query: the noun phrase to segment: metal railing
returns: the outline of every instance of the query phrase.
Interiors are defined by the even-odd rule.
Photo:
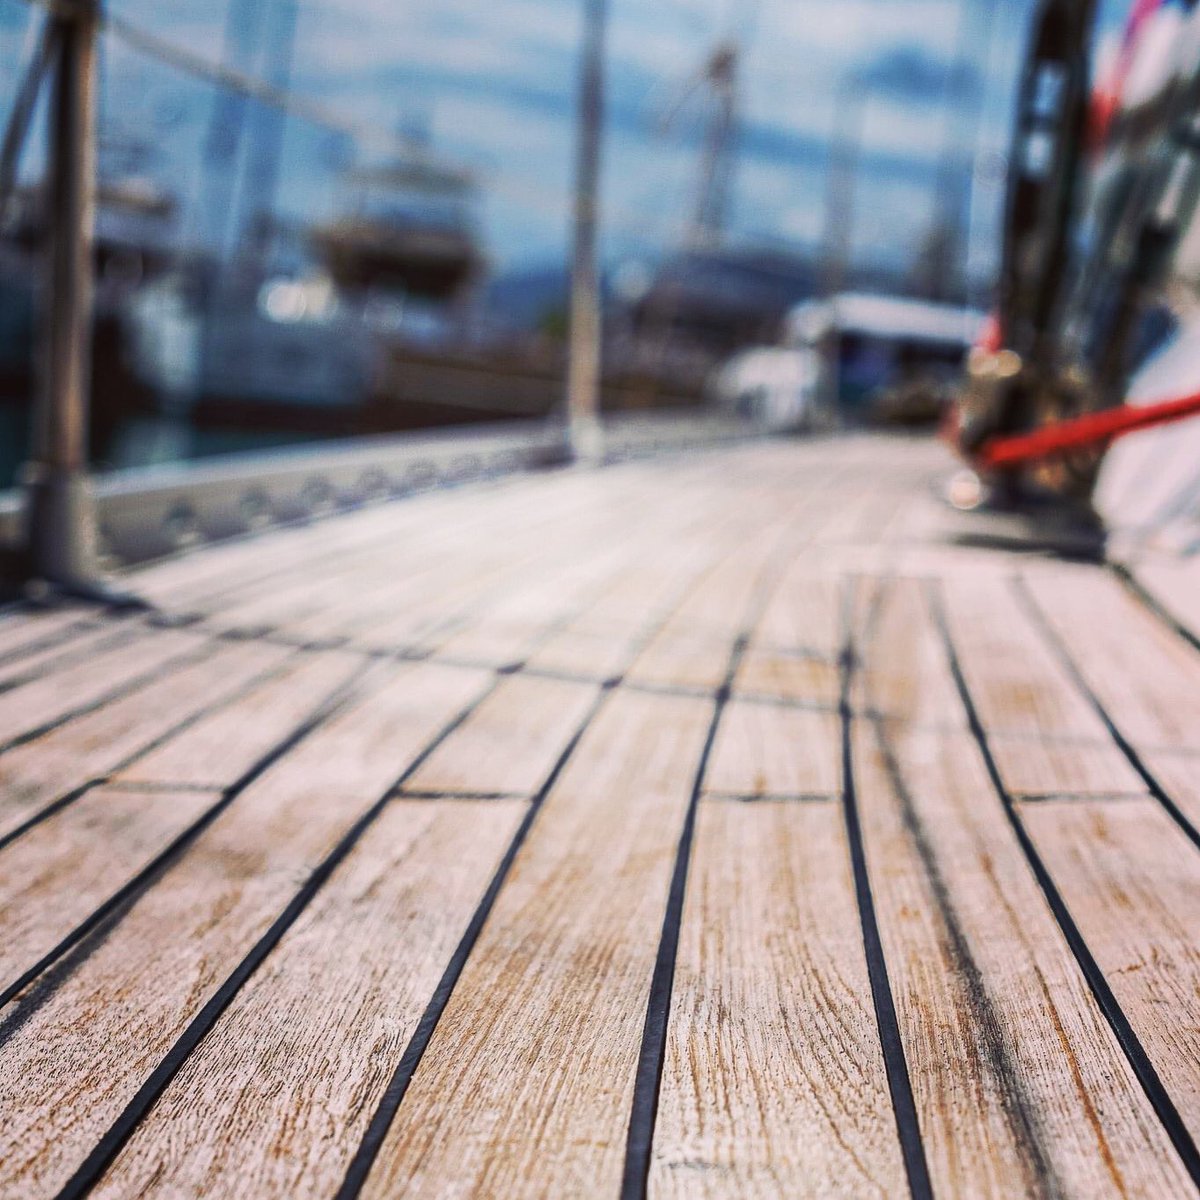
[[[517,473],[550,469],[571,462],[562,425],[523,421],[321,444],[298,449],[231,455],[205,461],[115,471],[98,479],[94,487],[97,565],[105,570],[126,567],[226,539],[239,537],[440,488],[482,482]],[[749,436],[747,427],[731,418],[666,416],[617,418],[604,423],[604,461],[610,463],[662,452],[694,450]],[[21,538],[23,496],[15,490],[0,494],[0,540],[13,544]]]
[[[105,597],[107,571],[209,542],[317,517],[417,491],[562,464],[582,455],[594,463],[727,440],[748,432],[728,417],[644,417],[598,421],[599,317],[596,224],[605,0],[587,0],[589,36],[581,76],[581,123],[575,210],[575,250],[571,348],[565,409],[545,423],[519,422],[438,433],[372,438],[200,462],[113,472],[92,482],[87,463],[97,170],[97,44],[101,29],[190,75],[237,91],[271,107],[365,139],[370,134],[322,106],[191,54],[102,11],[100,0],[27,0],[46,14],[40,49],[32,61],[4,144],[0,193],[10,190],[39,87],[49,85],[50,121],[47,151],[48,228],[41,387],[37,398],[32,457],[25,470],[23,490],[0,494],[0,540],[17,550],[23,572],[63,592]]]

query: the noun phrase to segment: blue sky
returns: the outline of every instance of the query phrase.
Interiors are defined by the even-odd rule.
[[[697,172],[696,123],[667,139],[656,131],[656,118],[718,38],[732,35],[741,43],[741,151],[734,191],[733,236],[743,240],[810,246],[819,235],[825,156],[838,83],[851,71],[866,71],[880,83],[867,107],[866,162],[856,225],[859,253],[901,262],[928,228],[932,210],[933,166],[945,135],[948,73],[954,61],[963,0],[768,0],[719,3],[708,0],[612,0],[608,64],[609,106],[604,174],[605,256],[610,262],[654,256],[678,240]],[[562,259],[566,240],[575,75],[580,27],[580,0],[301,0],[293,88],[367,124],[384,129],[424,127],[438,148],[475,168],[482,184],[484,233],[497,269],[518,269]],[[163,174],[184,194],[193,195],[211,92],[112,45],[105,58],[105,108],[111,125],[150,132]],[[977,174],[973,252],[976,269],[986,271],[990,260],[1013,78],[1029,0],[967,0],[969,18],[991,26],[974,64],[983,94],[982,169]],[[289,121],[285,153],[284,205],[301,216],[324,215],[338,203],[329,136]],[[224,5],[200,0],[108,0],[111,10],[199,53],[219,59]],[[0,0],[0,71],[14,63],[28,11],[19,0]]]

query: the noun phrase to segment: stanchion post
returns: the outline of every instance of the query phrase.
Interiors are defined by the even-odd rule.
[[[51,94],[48,157],[48,195],[47,282],[41,387],[36,411],[32,462],[26,467],[27,511],[27,544],[32,575],[68,592],[87,593],[102,589],[97,562],[95,524],[87,471],[88,405],[91,363],[96,165],[96,58],[99,15],[96,0],[79,0],[53,14],[56,58]]]
[[[602,357],[602,336],[597,253],[597,208],[604,105],[604,48],[608,0],[584,0],[584,28],[580,79],[576,171],[574,197],[567,378],[568,447],[577,461],[595,461],[603,454],[599,409]]]

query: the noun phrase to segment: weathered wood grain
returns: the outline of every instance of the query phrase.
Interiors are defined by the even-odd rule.
[[[264,755],[308,719],[364,666],[358,655],[331,651],[311,655],[297,654],[288,659],[281,670],[230,703],[216,709],[165,740],[113,776],[114,781],[127,784],[193,786],[217,788],[230,787]],[[279,663],[285,652],[272,646],[236,646],[233,659],[241,670],[267,652]]]
[[[597,690],[593,685],[519,676],[508,677],[421,765],[406,784],[406,792],[531,795],[538,790],[596,698]]]
[[[840,804],[833,802],[766,802],[748,805],[706,799],[700,809],[680,940],[649,1186],[650,1197],[896,1196],[907,1190],[873,1008]]]
[[[505,1197],[614,1194],[619,1182],[645,1009],[676,847],[712,709],[709,701],[617,691],[607,700],[545,802],[437,1027],[364,1189],[364,1196],[501,1195]]]
[[[750,798],[838,794],[841,789],[840,737],[838,717],[830,713],[736,699],[724,706],[704,784],[707,792]]]
[[[421,1014],[526,808],[607,680],[603,702],[535,819],[433,1032],[367,1182],[366,1195],[616,1196],[668,887],[715,699],[734,651],[740,663],[713,742],[690,861],[649,1184],[652,1197],[905,1194],[846,841],[839,717],[843,669],[851,667],[855,795],[876,915],[935,1196],[1176,1197],[1192,1187],[1053,916],[975,744],[928,600],[942,595],[951,637],[1005,784],[1078,925],[1185,1119],[1197,1130],[1195,847],[1165,818],[1063,659],[1059,639],[1147,766],[1188,815],[1200,815],[1197,652],[1124,584],[1096,569],[983,549],[993,517],[957,515],[929,500],[927,483],[949,463],[939,448],[912,440],[856,437],[765,443],[446,491],[232,544],[131,574],[131,587],[199,625],[174,631],[104,613],[0,614],[0,742],[61,723],[0,754],[0,836],[69,797],[0,851],[0,978],[21,973],[277,747],[282,752],[145,890],[0,1013],[0,1195],[52,1195],[90,1151],[198,1013],[363,813],[379,814],[175,1073],[100,1182],[101,1195],[329,1196],[337,1187]],[[225,626],[343,650],[304,651],[211,635]],[[425,746],[478,701],[392,799],[373,809]],[[1194,611],[1180,573],[1168,586],[1175,615]],[[293,734],[347,693],[353,697],[293,745]],[[1018,572],[1052,624],[1048,632],[1013,581]],[[396,663],[395,653],[432,655],[421,667]],[[534,674],[494,675],[527,657]],[[847,612],[855,653],[842,657]]]
[[[1183,814],[1196,828],[1200,829],[1200,753],[1191,752],[1151,751],[1143,755],[1143,762]]]
[[[92,1194],[104,1197],[165,1194],[195,1197],[333,1195],[391,1073],[526,806],[522,801],[393,801],[229,1008],[211,1036],[189,1060]]]
[[[866,579],[855,591],[855,640],[860,659],[852,681],[852,703],[854,710],[930,728],[966,729],[966,719],[953,680],[947,669],[945,650],[937,630],[928,619],[926,585],[922,580],[903,578]],[[886,647],[886,653],[866,652],[867,647]]]
[[[1150,561],[1136,564],[1132,572],[1138,584],[1164,609],[1167,614],[1185,628],[1195,637],[1200,637],[1200,564],[1194,557],[1182,560]]]
[[[732,643],[743,631],[771,571],[773,553],[779,551],[780,528],[776,526],[755,535],[748,543],[733,552],[710,574],[702,579],[635,661],[627,675],[630,682],[683,688],[714,689],[725,679]]]
[[[8,987],[107,900],[220,797],[214,792],[122,792],[98,786],[32,829],[17,848],[0,853],[0,989]]]
[[[832,708],[837,706],[840,692],[840,673],[837,663],[804,655],[760,648],[752,645],[743,656],[735,676],[734,689],[739,695],[818,705]]]
[[[1022,817],[1091,950],[1193,1137],[1200,1140],[1200,889],[1200,855],[1156,802],[1149,799],[1104,802],[1071,799],[1022,805]]]
[[[389,678],[357,705],[341,713],[260,778],[197,839],[157,885],[142,896],[116,928],[72,956],[71,969],[51,987],[35,985],[0,1023],[0,1091],[6,1098],[7,1119],[0,1129],[0,1195],[46,1194],[63,1185],[187,1025],[353,823],[386,790],[428,740],[488,684],[486,675],[423,665]]]
[[[132,757],[209,706],[220,704],[260,675],[274,670],[289,653],[280,647],[261,645],[245,646],[199,645],[204,657],[169,670],[129,693],[0,755],[0,835],[9,834],[54,801],[93,780],[104,778]],[[5,851],[0,849],[0,871],[3,867]]]
[[[1141,1087],[1106,1024],[1017,844],[974,745],[965,735],[908,731],[897,723],[884,744],[867,724],[860,724],[855,739],[855,771],[869,872],[931,1177],[936,1194],[1004,1197],[1030,1195],[1151,1197],[1186,1194],[1189,1184]]]
[[[157,670],[168,669],[171,661],[197,651],[204,643],[196,634],[179,631],[145,631],[52,674],[24,683],[0,695],[0,744],[6,744],[98,703]]]
[[[1026,736],[992,735],[990,744],[1007,790],[1014,796],[1086,795],[1129,795],[1146,794],[1146,785],[1114,741],[1069,740],[1057,741]]]
[[[0,658],[7,660],[51,641],[64,640],[89,628],[95,615],[85,606],[69,604],[51,609],[42,609],[34,607],[17,607],[0,618]]]
[[[65,641],[58,640],[31,650],[14,660],[0,662],[0,689],[5,689],[45,677],[57,670],[76,664],[107,649],[125,644],[131,638],[131,631],[104,626],[97,628],[85,628]]]
[[[1200,749],[1200,655],[1143,605],[1112,574],[1092,571],[1084,572],[1061,569],[1028,573],[1024,583],[1087,683],[1125,737],[1136,747],[1187,748]]]
[[[1109,737],[1105,726],[1021,605],[1015,590],[997,579],[956,576],[944,580],[942,593],[947,621],[954,637],[962,668],[981,718],[989,734],[1002,733],[1104,741]]]

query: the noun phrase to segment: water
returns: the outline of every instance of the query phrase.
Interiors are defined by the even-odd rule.
[[[122,468],[157,465],[210,458],[240,452],[251,452],[328,440],[329,434],[279,430],[260,430],[232,427],[194,428],[182,419],[156,415],[139,415],[119,420],[92,466],[97,474]],[[0,401],[0,489],[15,485],[21,464],[28,460],[31,429],[31,415],[26,405]]]

